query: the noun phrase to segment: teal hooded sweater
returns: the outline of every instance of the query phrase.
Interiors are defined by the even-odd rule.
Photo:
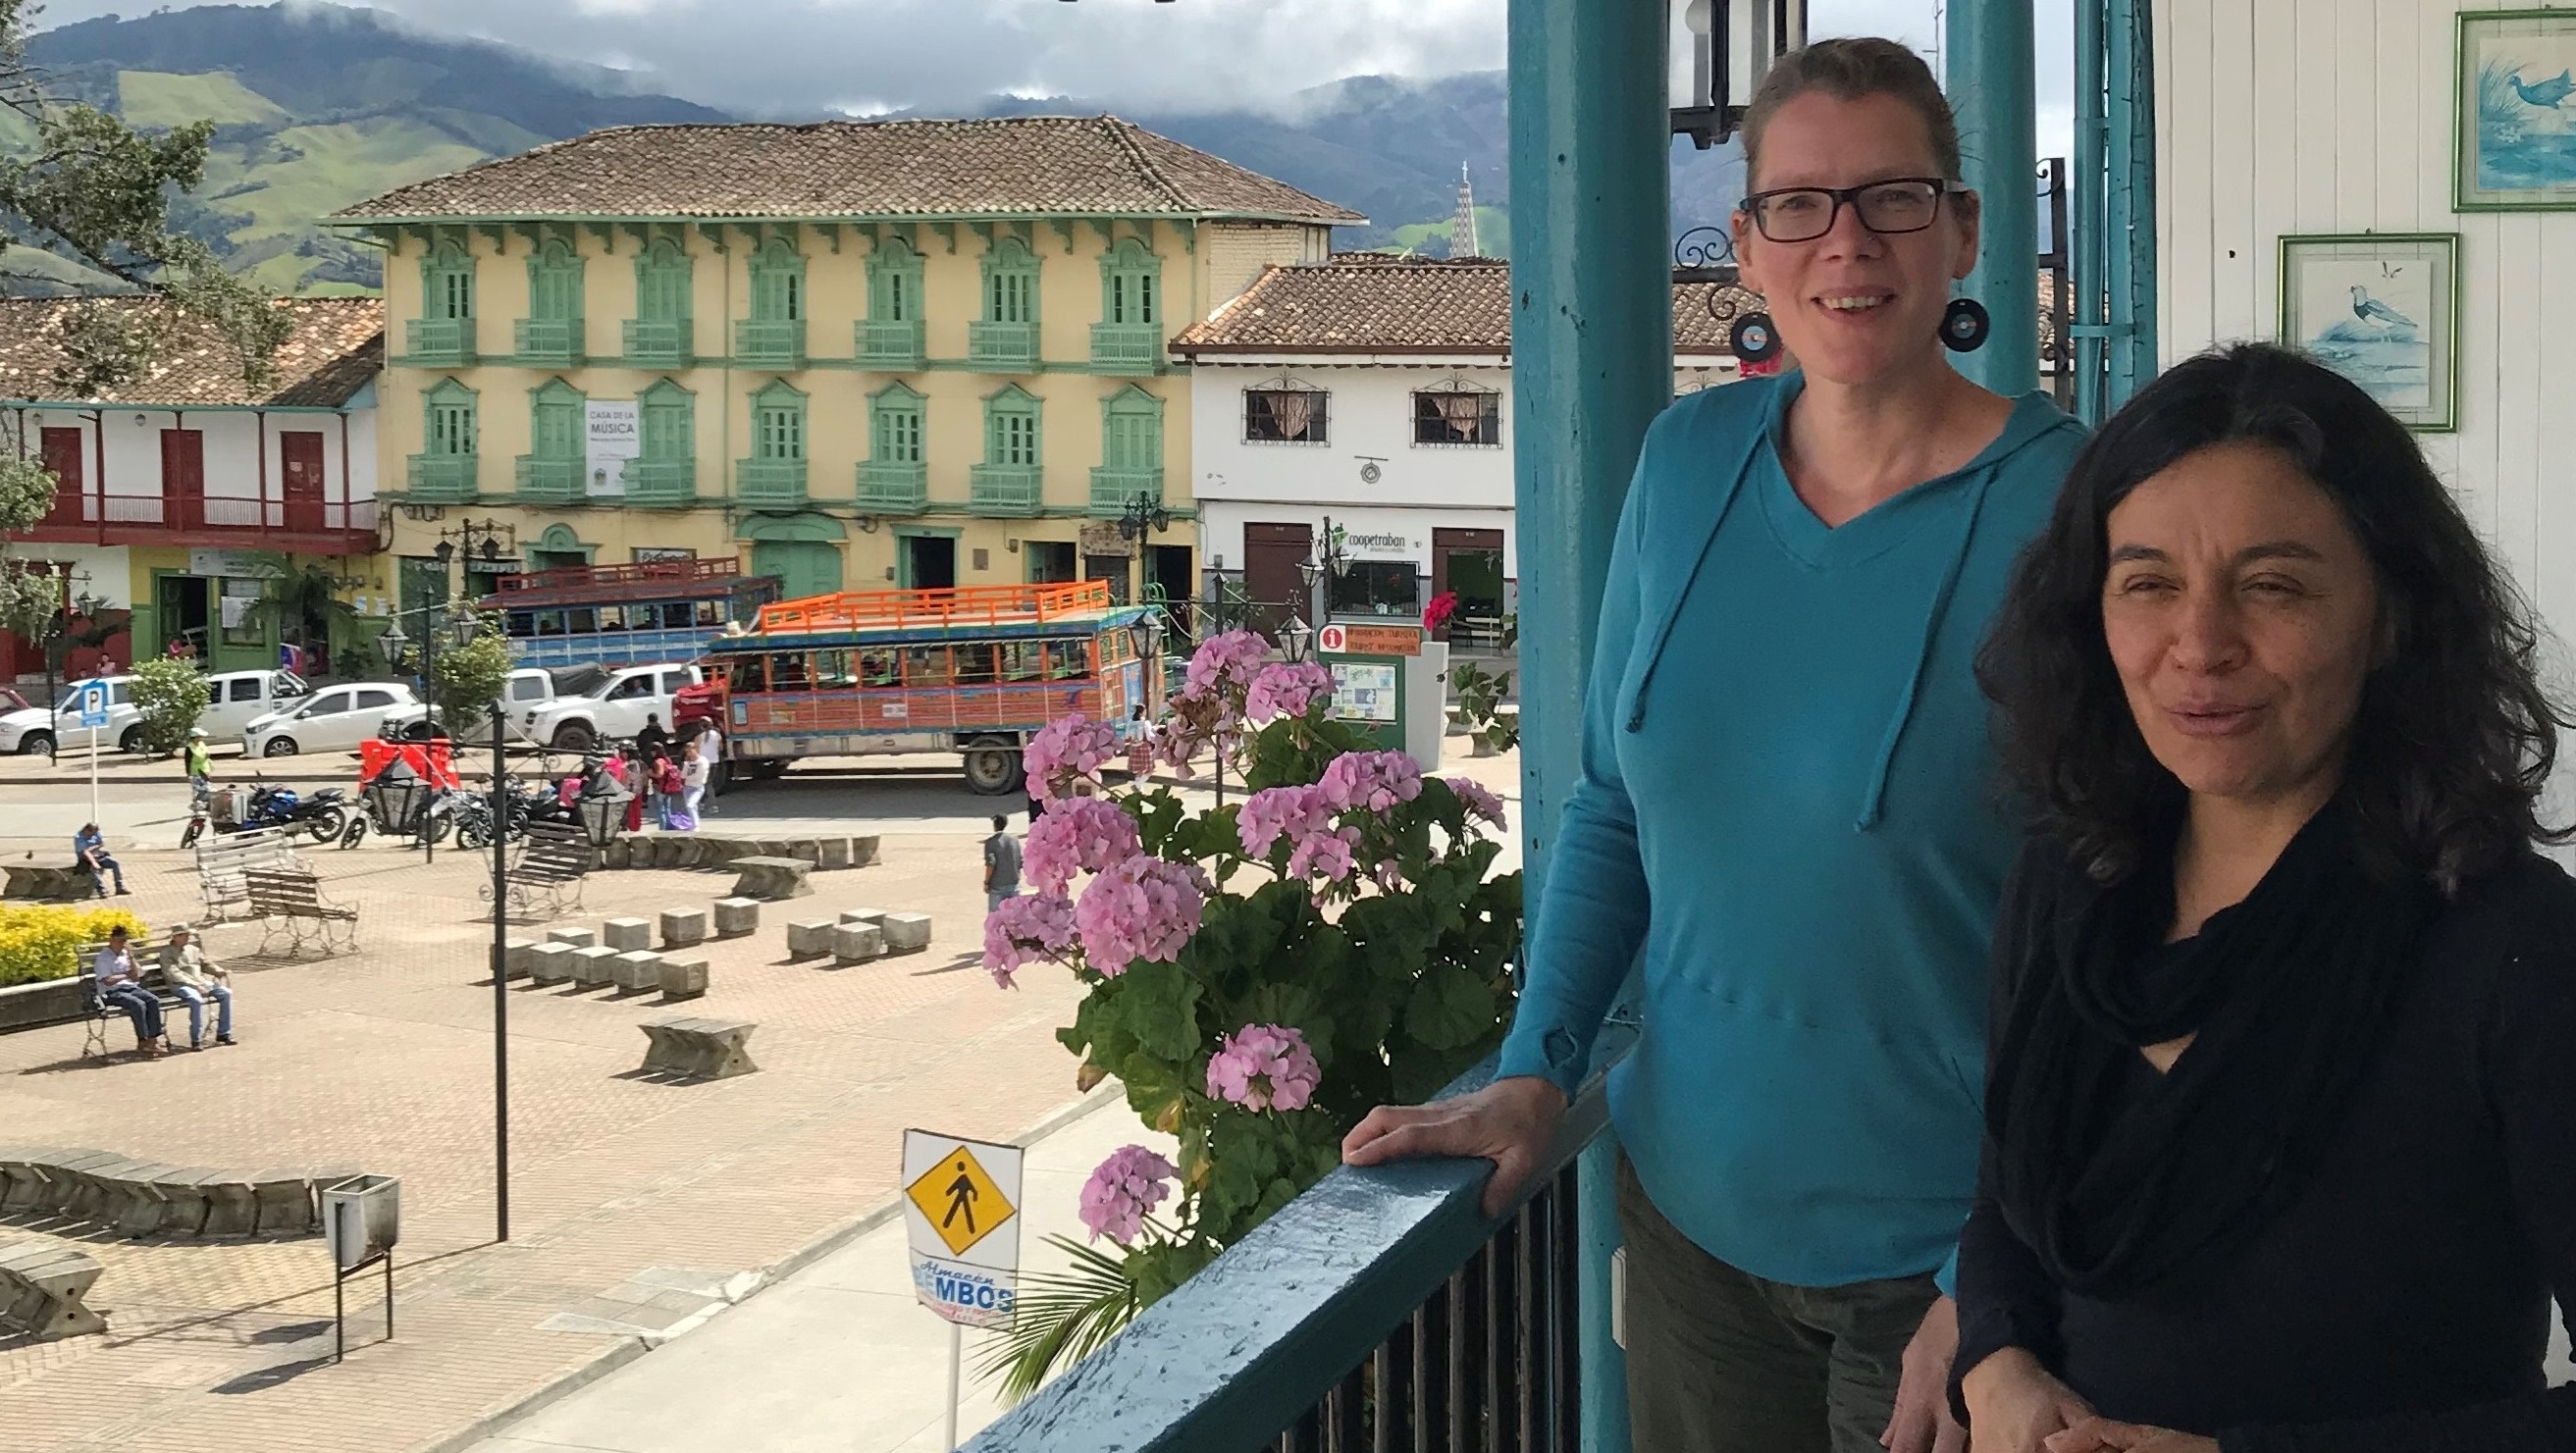
[[[1612,1121],[1644,1187],[1672,1224],[1719,1260],[1768,1280],[1811,1287],[1945,1271],[1970,1206],[1979,1156],[1990,928],[2019,835],[2003,802],[1973,660],[2006,589],[2016,554],[2041,531],[2084,432],[2040,393],[2017,400],[2003,433],[1973,461],[1830,530],[1797,498],[1780,461],[1786,409],[1804,382],[1796,373],[1709,389],[1679,400],[1651,427],[1626,501],[1608,576],[1581,740],[1581,764],[1528,933],[1525,982],[1499,1073],[1544,1076],[1572,1094],[1601,1021],[1642,949],[1642,1035],[1610,1080]]]

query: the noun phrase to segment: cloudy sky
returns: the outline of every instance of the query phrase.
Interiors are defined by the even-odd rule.
[[[637,72],[648,87],[745,114],[962,107],[993,93],[1075,96],[1133,110],[1213,109],[1278,102],[1300,89],[1358,73],[1424,76],[1497,68],[1504,63],[1504,0],[1081,0],[422,0],[374,0],[375,6],[439,32],[468,34]],[[1938,37],[1937,0],[1810,0],[1812,34],[1890,34],[1930,53]],[[2042,152],[2062,150],[2070,116],[2068,0],[2038,0]],[[57,24],[118,10],[117,0],[50,0],[44,22]]]

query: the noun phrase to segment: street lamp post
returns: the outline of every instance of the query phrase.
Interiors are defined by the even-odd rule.
[[[493,930],[489,961],[494,992],[494,1033],[496,1196],[496,1242],[509,1240],[508,1073],[507,1050],[507,932],[509,919],[505,884],[507,804],[502,706],[496,698],[489,706],[492,731],[491,830]]]

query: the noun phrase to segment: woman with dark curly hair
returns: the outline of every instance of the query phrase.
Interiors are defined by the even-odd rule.
[[[2576,1387],[2544,1388],[2549,1301],[2576,1296],[2576,884],[2532,847],[2565,838],[2536,813],[2564,720],[2538,682],[2525,610],[2406,431],[2353,384],[2299,354],[2254,344],[2191,360],[2158,379],[2106,426],[2077,463],[2047,531],[2025,556],[1979,665],[2008,771],[2039,815],[1998,921],[1995,1019],[1981,1193],[1961,1248],[1955,1397],[1979,1453],[2576,1450]]]

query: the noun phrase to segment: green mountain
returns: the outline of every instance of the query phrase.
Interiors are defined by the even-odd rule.
[[[314,227],[314,218],[391,188],[609,125],[730,120],[721,112],[665,96],[633,94],[616,71],[567,65],[499,45],[426,35],[375,11],[318,5],[203,6],[127,19],[106,16],[33,36],[28,51],[59,92],[116,113],[138,128],[169,127],[204,118],[218,123],[205,183],[175,214],[179,226],[280,291],[350,292],[379,286],[382,266],[373,250]],[[14,248],[0,264],[11,292],[57,291],[88,279],[77,265]]]

